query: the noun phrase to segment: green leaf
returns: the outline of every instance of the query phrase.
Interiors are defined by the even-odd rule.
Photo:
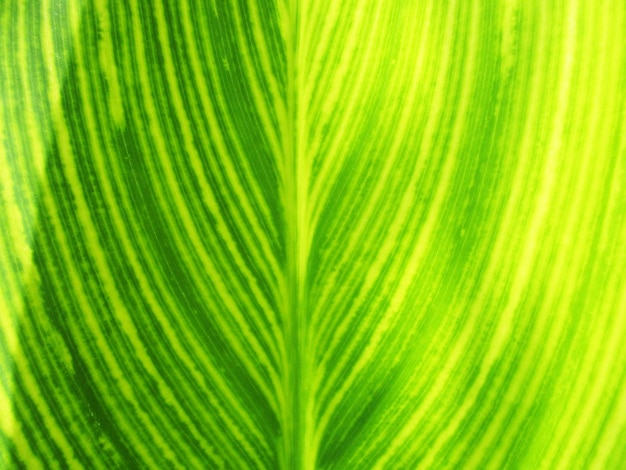
[[[626,460],[626,184],[626,9],[623,2],[574,0],[518,1],[231,0],[129,1],[99,0],[5,0],[0,7],[0,468],[208,468],[261,469],[620,468]]]

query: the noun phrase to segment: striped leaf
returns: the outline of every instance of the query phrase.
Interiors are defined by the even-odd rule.
[[[439,469],[622,468],[626,459],[626,9],[621,0],[413,0],[393,1],[357,0],[4,0],[0,12],[0,468]]]

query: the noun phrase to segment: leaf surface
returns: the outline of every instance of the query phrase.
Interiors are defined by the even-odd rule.
[[[7,0],[0,10],[0,408],[0,468],[280,468],[284,469],[457,468],[618,468],[626,459],[626,61],[626,8],[618,1],[553,0],[533,1],[215,0],[211,1]]]

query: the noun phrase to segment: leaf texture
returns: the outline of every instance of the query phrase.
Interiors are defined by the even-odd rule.
[[[0,4],[0,281],[0,468],[209,468],[260,469],[620,468],[626,460],[626,151],[626,7],[618,0],[481,1],[267,0],[130,0],[7,0]]]

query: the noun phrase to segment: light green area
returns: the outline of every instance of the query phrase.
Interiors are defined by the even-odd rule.
[[[154,0],[4,0],[0,10],[0,468],[176,469],[205,468],[313,470],[318,469],[626,469],[626,4],[620,0],[388,0]]]

